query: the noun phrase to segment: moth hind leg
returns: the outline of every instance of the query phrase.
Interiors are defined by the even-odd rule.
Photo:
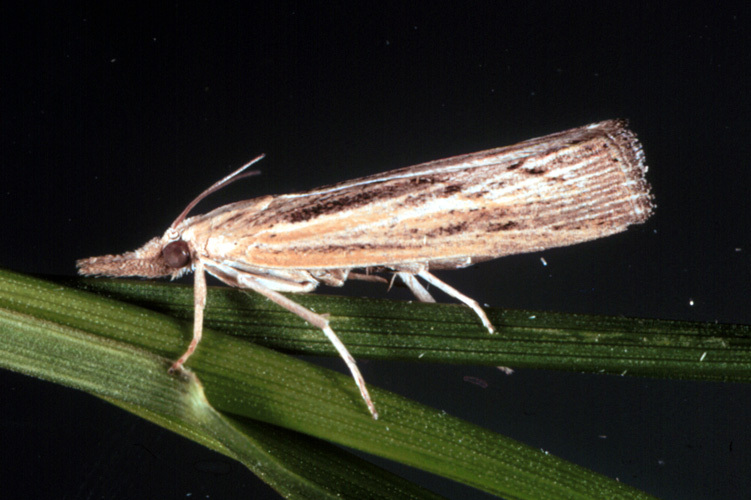
[[[417,282],[415,275],[438,288],[448,295],[453,297],[468,306],[474,311],[491,334],[495,333],[495,328],[488,318],[485,312],[477,301],[463,294],[427,271],[423,270],[416,273],[398,272],[397,274],[413,292],[418,299],[424,302],[436,302],[423,286]],[[424,300],[421,296],[423,292],[428,300]]]

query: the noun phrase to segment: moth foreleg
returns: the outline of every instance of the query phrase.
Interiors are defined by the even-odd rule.
[[[203,264],[199,259],[196,263],[194,273],[194,312],[193,337],[187,350],[169,369],[170,373],[180,370],[184,364],[195,350],[202,337],[203,321],[204,311],[206,304],[207,287]]]
[[[495,332],[495,328],[489,320],[486,314],[478,302],[463,294],[454,288],[439,279],[427,271],[421,271],[416,274],[429,283],[435,286],[447,294],[459,300],[474,310],[479,317],[483,324],[491,334]],[[398,273],[402,275],[407,273]]]
[[[262,295],[317,327],[321,329],[329,340],[335,347],[349,369],[360,391],[361,395],[374,419],[378,419],[378,413],[366,387],[364,379],[357,366],[356,362],[345,346],[331,328],[327,318],[308,309],[279,293],[266,287],[257,281],[251,274],[236,272],[233,277],[239,287],[250,289]]]

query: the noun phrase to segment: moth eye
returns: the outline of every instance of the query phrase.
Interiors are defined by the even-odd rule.
[[[163,248],[162,253],[165,263],[172,268],[180,268],[186,266],[191,260],[189,248],[187,243],[181,240],[170,243]]]

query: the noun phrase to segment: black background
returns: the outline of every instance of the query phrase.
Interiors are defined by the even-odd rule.
[[[262,194],[290,192],[421,162],[503,145],[608,118],[627,117],[643,143],[658,207],[651,221],[612,238],[573,247],[507,258],[440,276],[469,295],[490,306],[751,324],[751,200],[748,2],[688,2],[676,7],[641,7],[629,2],[467,2],[378,3],[368,6],[266,1],[263,7],[221,7],[173,2],[144,8],[70,4],[2,7],[1,143],[2,160],[0,265],[21,272],[72,275],[76,258],[130,250],[163,231],[192,197],[235,167],[264,151],[263,175],[233,185],[204,202],[197,211]],[[669,381],[522,370],[509,377],[492,368],[362,361],[365,379],[668,499],[747,497],[751,482],[751,390],[744,385]],[[131,416],[90,396],[3,371],[0,383],[0,479],[5,495],[53,498],[275,498],[274,493],[240,465]],[[398,467],[401,472],[452,498],[486,498],[478,492]],[[351,286],[326,292],[386,297],[383,288]],[[465,374],[487,381],[486,389],[464,381]],[[326,359],[325,364],[343,370],[342,362]]]

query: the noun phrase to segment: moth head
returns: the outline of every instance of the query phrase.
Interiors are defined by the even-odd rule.
[[[135,276],[152,278],[169,276],[174,279],[191,270],[193,259],[190,247],[183,239],[168,238],[166,234],[163,238],[154,238],[138,249],[134,251],[116,255],[106,255],[77,260],[78,273],[82,275],[93,275],[114,277]]]
[[[191,270],[195,256],[189,244],[181,237],[182,231],[187,225],[186,217],[196,204],[209,195],[227,185],[242,178],[261,173],[257,171],[244,172],[248,167],[261,160],[265,155],[260,155],[234,172],[212,185],[193,200],[176,219],[161,238],[154,238],[137,250],[117,255],[108,255],[81,259],[76,262],[79,274],[89,276],[93,275],[114,277],[135,276],[152,278],[170,276],[174,279]]]

